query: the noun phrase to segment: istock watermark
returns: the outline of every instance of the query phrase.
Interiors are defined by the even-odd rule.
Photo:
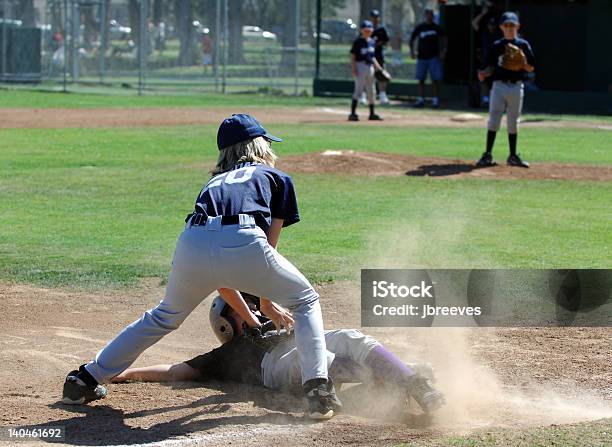
[[[407,327],[443,326],[448,327],[479,326],[493,327],[560,326],[612,326],[612,270],[608,269],[490,269],[469,270],[465,269],[366,269],[361,271],[361,292],[362,326]]]

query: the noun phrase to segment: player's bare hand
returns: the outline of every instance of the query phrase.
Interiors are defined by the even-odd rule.
[[[483,71],[478,71],[478,78],[480,82],[484,82],[484,81],[486,78],[486,73]]]
[[[411,51],[410,54],[411,59],[416,59],[416,55],[414,51]]]
[[[357,75],[357,70],[352,70],[352,76],[353,78],[357,78],[358,74]]]
[[[283,327],[287,329],[294,326],[294,320],[291,313],[286,309],[279,305],[269,300],[265,299],[260,299],[260,306],[262,313],[273,321],[277,329],[281,329]]]

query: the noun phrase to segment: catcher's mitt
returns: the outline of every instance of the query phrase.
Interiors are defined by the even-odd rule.
[[[505,52],[502,57],[501,66],[505,69],[513,71],[520,71],[524,69],[528,64],[527,59],[523,51],[518,47],[512,44],[508,43],[505,48]]]
[[[269,351],[277,345],[292,338],[293,336],[293,332],[290,333],[285,329],[277,331],[272,321],[268,321],[259,327],[253,328],[248,327],[245,322],[243,325],[243,336],[256,346],[267,351]]]
[[[388,71],[384,69],[375,72],[375,79],[381,82],[388,82],[392,80],[392,77]]]

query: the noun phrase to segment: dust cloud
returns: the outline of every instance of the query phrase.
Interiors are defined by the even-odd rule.
[[[445,394],[447,404],[433,416],[432,427],[459,433],[489,427],[519,427],[570,423],[612,417],[612,404],[604,398],[602,390],[591,390],[550,381],[543,384],[534,380],[527,383],[523,380],[519,383],[493,362],[486,362],[479,358],[478,351],[493,349],[519,356],[525,353],[507,346],[508,340],[498,337],[496,328],[452,328],[431,327],[427,328],[365,328],[364,331],[377,337],[407,362],[424,361],[433,364],[437,381],[433,384]],[[497,266],[487,252],[485,243],[479,259],[461,258],[462,238],[471,227],[470,222],[478,213],[465,208],[454,200],[446,204],[442,199],[428,214],[410,224],[399,222],[391,228],[387,227],[372,233],[364,258],[364,268],[484,268]],[[389,397],[386,405],[391,409],[396,407],[396,397]],[[573,358],[564,358],[558,362],[572,363]]]

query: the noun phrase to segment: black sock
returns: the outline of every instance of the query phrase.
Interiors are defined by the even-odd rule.
[[[84,365],[79,366],[79,372],[77,376],[86,384],[94,387],[98,385],[98,383],[94,377],[85,369]]]
[[[509,132],[508,137],[510,151],[510,155],[516,155],[517,138],[518,134],[510,134]]]
[[[487,153],[491,153],[495,142],[496,135],[496,131],[492,131],[490,129],[487,133],[486,150]]]
[[[311,379],[304,383],[303,386],[303,390],[307,392],[315,388],[320,385],[326,384],[328,379],[324,378],[314,378],[316,379]]]
[[[358,102],[357,100],[353,99],[351,105],[351,114],[356,114],[356,110]]]
[[[374,107],[375,107],[374,104],[370,104],[369,106],[370,112],[370,114],[371,116],[375,114]]]

